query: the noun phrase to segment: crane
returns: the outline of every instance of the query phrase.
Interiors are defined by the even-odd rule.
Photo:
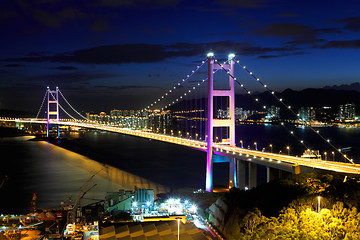
[[[103,170],[104,169],[100,169],[100,170],[91,176],[85,183],[81,188],[81,190],[72,208],[68,211],[67,220],[67,221],[64,227],[66,227],[70,224],[75,223],[75,218],[76,220],[75,214],[76,216],[76,211],[79,205],[80,205],[80,201],[85,195],[88,192],[98,184],[95,184],[89,188],[88,187],[90,183],[90,182],[97,174]]]

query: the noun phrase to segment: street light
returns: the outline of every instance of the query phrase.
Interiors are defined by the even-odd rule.
[[[240,140],[241,148],[243,148],[243,142],[244,141]]]
[[[326,162],[327,158],[327,152],[324,152],[325,160]]]
[[[288,155],[290,155],[290,147],[288,146],[286,147],[288,151]]]
[[[334,157],[335,153],[336,152],[332,151],[332,156],[334,162]]]
[[[254,142],[255,148],[255,150],[259,150],[257,148],[257,142]]]
[[[176,217],[175,219],[177,220],[178,226],[178,240],[179,240],[180,224],[181,217]]]
[[[271,152],[272,154],[273,150],[272,147],[273,149],[273,145],[272,144],[268,145],[270,146]]]

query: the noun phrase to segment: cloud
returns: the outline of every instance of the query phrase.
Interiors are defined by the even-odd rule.
[[[219,4],[245,8],[259,8],[266,7],[267,5],[268,0],[219,0],[217,1]]]
[[[317,47],[323,49],[334,48],[345,48],[360,49],[360,39],[356,39],[358,40],[351,40],[333,41],[329,41],[326,43],[320,46]]]
[[[288,12],[284,12],[286,13],[282,13],[275,16],[277,17],[282,18],[296,18],[300,17],[300,15],[295,13]]]
[[[3,65],[3,67],[15,67],[13,68],[18,67],[23,67],[26,65],[20,64],[5,64],[7,65]]]
[[[270,23],[255,29],[251,32],[253,35],[265,37],[274,37],[288,39],[292,39],[288,41],[287,40],[287,44],[297,45],[302,44],[316,44],[321,43],[327,41],[319,37],[319,35],[330,34],[340,34],[344,33],[340,30],[335,28],[315,28],[300,24],[295,23],[277,22],[275,23]]]
[[[92,31],[99,32],[105,32],[109,30],[109,24],[107,20],[103,19],[99,19],[95,21],[89,25],[89,27]]]
[[[67,71],[78,70],[78,68],[77,67],[69,66],[60,66],[53,68],[54,69]]]
[[[2,59],[6,62],[47,62],[70,63],[93,64],[115,64],[138,63],[151,63],[164,61],[170,58],[182,57],[205,56],[208,51],[211,50],[217,53],[228,53],[229,49],[235,50],[237,54],[248,55],[262,55],[275,52],[290,53],[299,50],[297,47],[290,46],[275,48],[254,46],[247,42],[218,41],[220,42],[202,43],[177,43],[168,45],[150,44],[133,44],[113,45],[101,46],[85,49],[77,50],[69,53],[65,53],[48,55],[32,53],[26,57]]]
[[[146,86],[131,85],[115,86],[101,86],[97,85],[99,86],[94,86],[94,88],[104,89],[115,90],[115,91],[120,90],[139,89],[162,89],[164,88],[153,86]]]
[[[261,55],[256,58],[260,59],[264,59],[277,58],[287,56],[300,55],[304,55],[305,53],[306,52],[298,51],[297,52],[293,52],[289,54],[286,53],[277,55]]]
[[[343,24],[344,24],[344,29],[354,32],[360,32],[360,17],[348,17],[350,18],[345,18],[338,21]]]
[[[34,18],[35,19],[39,22],[48,27],[55,28],[59,28],[64,23],[69,20],[80,18],[86,16],[86,14],[75,8],[71,7],[69,7],[56,12],[53,12],[37,8],[32,9],[32,13]]]
[[[152,7],[161,7],[171,5],[176,5],[181,0],[154,0],[150,1],[146,0],[99,0],[97,3],[98,5],[108,7],[137,7],[141,6]]]
[[[282,37],[300,37],[306,35],[306,36],[310,35],[314,35],[314,34],[313,30],[309,27],[300,24],[290,23],[281,23],[277,22],[279,23],[270,23],[263,26],[252,31],[254,32],[251,32],[255,35],[261,36]]]

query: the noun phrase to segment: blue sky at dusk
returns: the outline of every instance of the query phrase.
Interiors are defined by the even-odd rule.
[[[95,0],[91,1],[79,0],[2,0],[0,4],[1,49],[0,82],[0,109],[15,109],[36,112],[41,102],[47,86],[60,88],[77,109],[85,111],[108,111],[113,108],[142,108],[161,95],[187,75],[206,58],[206,53],[212,50],[217,58],[224,59],[231,52],[235,53],[239,61],[250,68],[267,84],[274,90],[279,91],[289,88],[298,90],[311,87],[319,88],[328,85],[350,84],[359,81],[360,73],[360,2],[356,0],[335,1],[331,0],[296,1],[282,0],[220,0],[214,1],[196,0]],[[205,73],[207,69],[205,65],[201,70]]]

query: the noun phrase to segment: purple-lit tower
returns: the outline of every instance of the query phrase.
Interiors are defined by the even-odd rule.
[[[47,130],[47,137],[49,137],[49,127],[51,123],[51,120],[54,120],[59,121],[59,101],[58,103],[59,90],[57,86],[55,91],[53,91],[49,89],[51,88],[47,87]],[[58,138],[60,133],[59,130],[59,126],[57,126],[57,132]]]
[[[234,78],[234,71],[235,55],[231,53],[228,57],[228,64],[218,64],[214,57],[214,53],[208,53],[208,94],[207,137],[207,153],[206,176],[206,191],[212,192],[213,188],[213,147],[214,135],[213,137],[214,128],[219,127],[225,127],[229,128],[229,140],[226,144],[235,147],[235,101]],[[214,98],[219,96],[228,97],[229,115],[229,119],[214,119],[213,115],[214,109]],[[214,90],[214,80],[213,76],[216,69],[223,69],[228,71],[229,79],[229,90]],[[229,163],[229,188],[237,186],[236,179],[236,162],[235,158],[230,158]]]

